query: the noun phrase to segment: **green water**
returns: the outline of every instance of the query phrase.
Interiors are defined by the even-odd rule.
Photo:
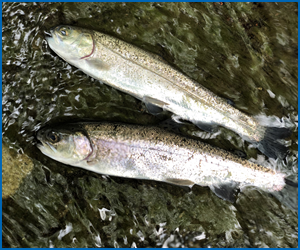
[[[2,113],[3,145],[16,153],[24,152],[33,162],[33,170],[24,178],[16,192],[3,200],[2,234],[4,247],[172,247],[298,247],[298,216],[294,206],[297,201],[297,189],[289,187],[274,196],[254,187],[248,187],[238,191],[235,203],[224,201],[213,194],[208,187],[195,186],[191,189],[155,182],[104,176],[61,164],[42,155],[35,145],[35,132],[45,124],[89,119],[142,124],[156,124],[161,121],[147,113],[143,104],[134,98],[105,85],[71,66],[51,51],[46,42],[44,32],[59,24],[68,24],[95,30],[109,34],[159,55],[170,64],[215,93],[233,102],[237,108],[250,115],[271,116],[271,122],[282,124],[293,129],[293,134],[285,143],[289,148],[289,153],[284,160],[269,161],[275,169],[287,174],[291,180],[298,182],[298,106],[298,7],[296,3],[79,3],[3,3],[2,74]],[[234,152],[243,151],[247,158],[254,158],[263,163],[267,162],[262,154],[231,131],[221,128],[214,134],[203,133],[193,125],[186,125],[181,128],[182,134]]]

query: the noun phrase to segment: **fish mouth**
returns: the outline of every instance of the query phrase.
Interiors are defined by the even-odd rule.
[[[44,31],[45,37],[45,38],[47,41],[50,47],[51,47],[51,42],[53,45],[53,40],[55,45],[56,43],[57,45],[61,42],[61,38],[55,34],[55,28],[51,28],[49,32],[48,31]]]
[[[47,39],[47,37],[52,37],[52,33],[53,31],[51,28],[50,32],[44,31],[44,33]]]
[[[47,41],[49,40],[47,39],[53,38],[53,36],[54,28],[50,28],[49,33],[48,31],[44,31],[44,34]]]
[[[37,134],[36,139],[36,145],[38,149],[43,150],[41,149],[45,147],[45,142],[44,144],[39,135],[40,134]]]
[[[36,145],[37,145],[37,148],[43,152],[43,153],[47,155],[46,152],[49,151],[49,150],[54,152],[55,154],[57,151],[53,145],[49,144],[51,143],[40,141],[38,141]]]
[[[36,145],[39,150],[43,152],[45,148],[45,144],[40,140],[37,138],[36,141]]]
[[[44,132],[40,131],[38,131],[36,137],[36,146],[42,151],[43,148],[47,148],[48,147],[55,152],[57,150],[52,146],[54,145],[52,145],[46,141],[43,140],[43,138]]]
[[[45,38],[48,44],[50,43],[51,40],[54,40],[53,36],[49,33],[48,32],[46,36],[45,37]],[[49,37],[48,33],[49,34],[51,35]],[[49,46],[50,46],[51,45],[49,45]]]
[[[36,145],[38,149],[42,151],[42,148],[45,146],[41,143],[39,141]]]
[[[39,130],[36,135],[36,145],[39,149],[43,146],[40,135],[40,134]]]

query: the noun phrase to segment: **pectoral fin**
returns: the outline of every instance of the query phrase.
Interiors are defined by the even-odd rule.
[[[148,96],[144,96],[142,100],[145,104],[148,111],[150,113],[154,115],[157,115],[163,112],[163,107],[169,105],[169,104],[154,98]]]
[[[233,182],[233,183],[224,184],[216,185],[211,185],[210,188],[217,196],[223,199],[232,202],[230,203],[234,203],[236,198],[237,190],[237,186],[238,184]]]
[[[232,106],[235,107],[235,104],[233,100],[229,99],[227,99],[227,103]]]
[[[91,160],[87,160],[86,164],[87,163],[90,167],[91,166],[95,165],[98,161],[97,159],[93,159]]]
[[[206,131],[207,132],[212,133],[216,132],[218,128],[216,127],[219,127],[215,124],[205,123],[196,123],[195,125],[202,130]]]
[[[195,183],[189,180],[184,179],[170,178],[166,178],[165,181],[176,185],[187,186],[195,185],[193,184]]]
[[[95,58],[86,58],[88,59],[83,59],[89,66],[98,70],[108,70],[110,66],[106,63],[105,62]]]

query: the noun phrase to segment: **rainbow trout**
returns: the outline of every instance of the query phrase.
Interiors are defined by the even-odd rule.
[[[290,135],[289,129],[283,128],[267,127],[261,126],[257,120],[241,112],[230,105],[224,100],[213,93],[196,82],[173,68],[164,61],[158,56],[151,54],[123,41],[102,33],[71,26],[63,25],[51,30],[50,36],[46,38],[51,49],[63,59],[94,78],[100,80],[109,85],[133,96],[144,102],[150,113],[157,113],[157,107],[173,113],[177,119],[179,118],[190,121],[202,129],[208,131],[210,126],[222,126],[235,132],[244,139],[251,142],[261,151],[268,156],[274,158],[283,157],[288,149],[277,141]]]
[[[191,186],[195,184],[210,187],[219,197],[232,201],[232,192],[237,186],[254,185],[268,191],[280,191],[285,185],[285,175],[240,158],[230,153],[195,140],[180,136],[155,127],[119,124],[101,123],[71,123],[54,127],[46,127],[38,131],[37,138],[39,142],[37,146],[43,154],[65,164],[86,169],[97,173],[130,178],[146,179],[171,183],[179,185]]]

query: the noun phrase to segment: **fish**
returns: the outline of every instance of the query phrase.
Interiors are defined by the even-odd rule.
[[[158,114],[163,111],[171,112],[175,121],[184,120],[191,122],[204,131],[213,132],[219,125],[235,132],[243,139],[250,142],[263,153],[270,158],[284,158],[289,150],[277,139],[284,139],[291,135],[291,129],[283,127],[265,127],[255,118],[247,115],[235,108],[226,101],[198,83],[172,67],[159,56],[143,50],[129,43],[100,32],[67,25],[60,25],[50,30],[46,39],[51,49],[64,60],[94,78],[99,80],[144,102],[149,112],[153,114]]]
[[[237,188],[253,185],[270,192],[282,190],[287,182],[284,174],[241,158],[231,153],[196,140],[182,136],[155,126],[147,126],[101,122],[80,122],[63,124],[41,128],[37,133],[37,147],[43,154],[57,161],[68,165],[85,169],[99,174],[138,179],[145,179],[169,183],[182,186],[191,186],[195,185],[208,186],[218,197],[233,202]]]

